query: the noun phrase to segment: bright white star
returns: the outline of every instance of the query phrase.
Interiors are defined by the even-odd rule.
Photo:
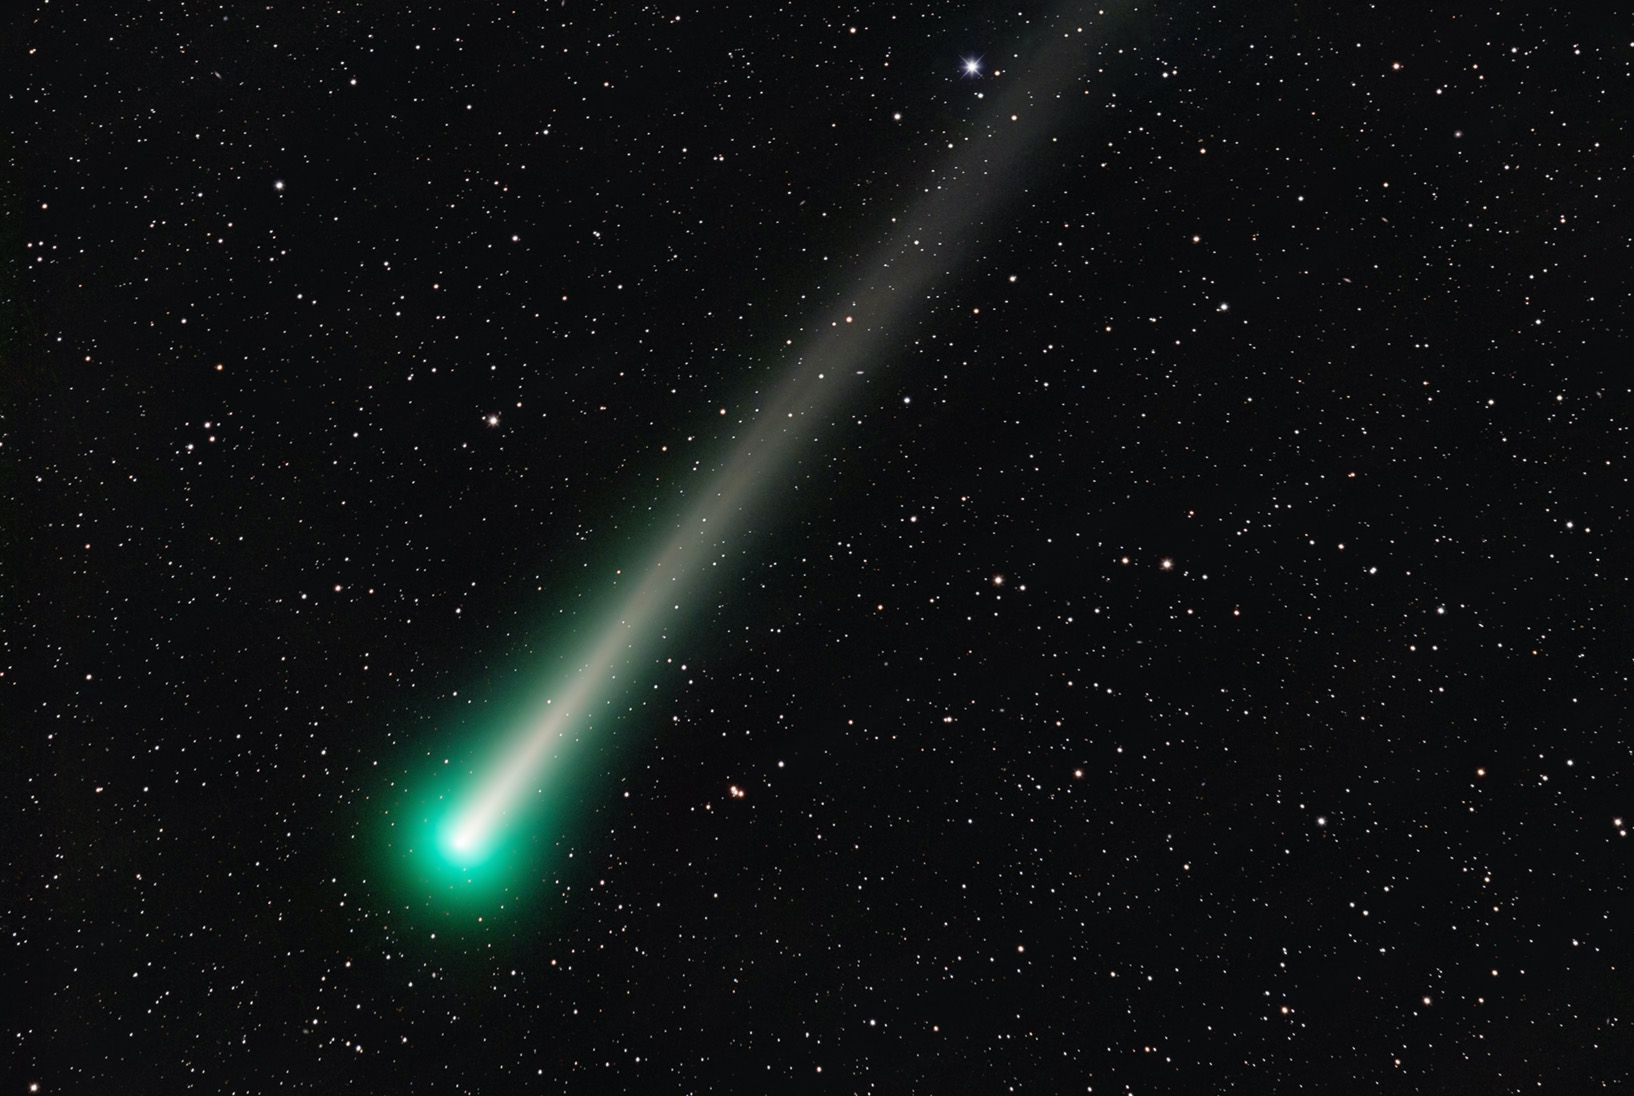
[[[981,58],[977,57],[967,57],[962,62],[962,67],[964,74],[968,77],[976,77],[980,75],[982,71]]]

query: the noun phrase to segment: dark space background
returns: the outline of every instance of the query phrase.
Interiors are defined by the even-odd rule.
[[[1013,194],[797,469],[798,487],[744,534],[733,570],[641,686],[570,851],[516,910],[433,935],[434,914],[392,888],[370,851],[394,788],[415,777],[461,711],[499,702],[551,643],[589,634],[609,567],[632,565],[786,369],[785,342],[828,321],[854,270],[958,143],[982,139],[995,91],[1027,79],[1029,48],[1056,23],[1046,5],[106,4],[55,1],[13,18],[8,39],[0,459],[0,712],[6,745],[5,1092],[1584,1092],[1631,1079],[1629,616],[1631,37],[1627,25],[1523,5],[1119,4],[1075,19],[1095,46],[1035,161],[1014,165]]]

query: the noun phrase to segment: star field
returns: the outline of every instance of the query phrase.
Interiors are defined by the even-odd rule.
[[[1628,1083],[1630,780],[1630,215],[1634,41],[1613,23],[1553,9],[983,5],[116,6],[38,3],[13,36],[0,461],[0,705],[8,733],[7,1092],[1579,1092]],[[684,516],[707,506],[735,455],[776,429],[791,439],[678,598],[588,714],[587,746],[492,882],[404,869],[404,852],[540,684],[581,664]],[[787,403],[790,377],[840,390],[832,402]]]

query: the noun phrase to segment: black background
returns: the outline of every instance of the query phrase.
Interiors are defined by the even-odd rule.
[[[1054,16],[1042,5],[152,5],[48,4],[18,22],[10,46],[3,410],[3,716],[8,748],[8,1091],[757,1092],[1577,1091],[1627,1080],[1629,818],[1628,337],[1630,44],[1625,27],[1456,6],[1124,5],[1086,16],[1084,72],[1007,200],[735,550],[716,590],[632,699],[563,867],[507,915],[432,936],[438,913],[391,888],[370,850],[392,801],[460,723],[505,700],[544,658],[593,634],[614,568],[634,567],[843,295],[853,272],[961,142],[979,141]]]

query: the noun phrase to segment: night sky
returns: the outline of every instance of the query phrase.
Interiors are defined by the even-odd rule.
[[[1634,48],[1627,23],[1492,5],[930,3],[121,5],[39,2],[7,35],[0,404],[0,725],[4,728],[6,1093],[970,1093],[1590,1092],[1634,1082],[1631,490]],[[525,788],[499,856],[458,864],[436,837],[497,765]],[[571,680],[585,683],[567,760],[517,767],[506,747]],[[708,517],[689,575],[647,606],[638,591]]]

